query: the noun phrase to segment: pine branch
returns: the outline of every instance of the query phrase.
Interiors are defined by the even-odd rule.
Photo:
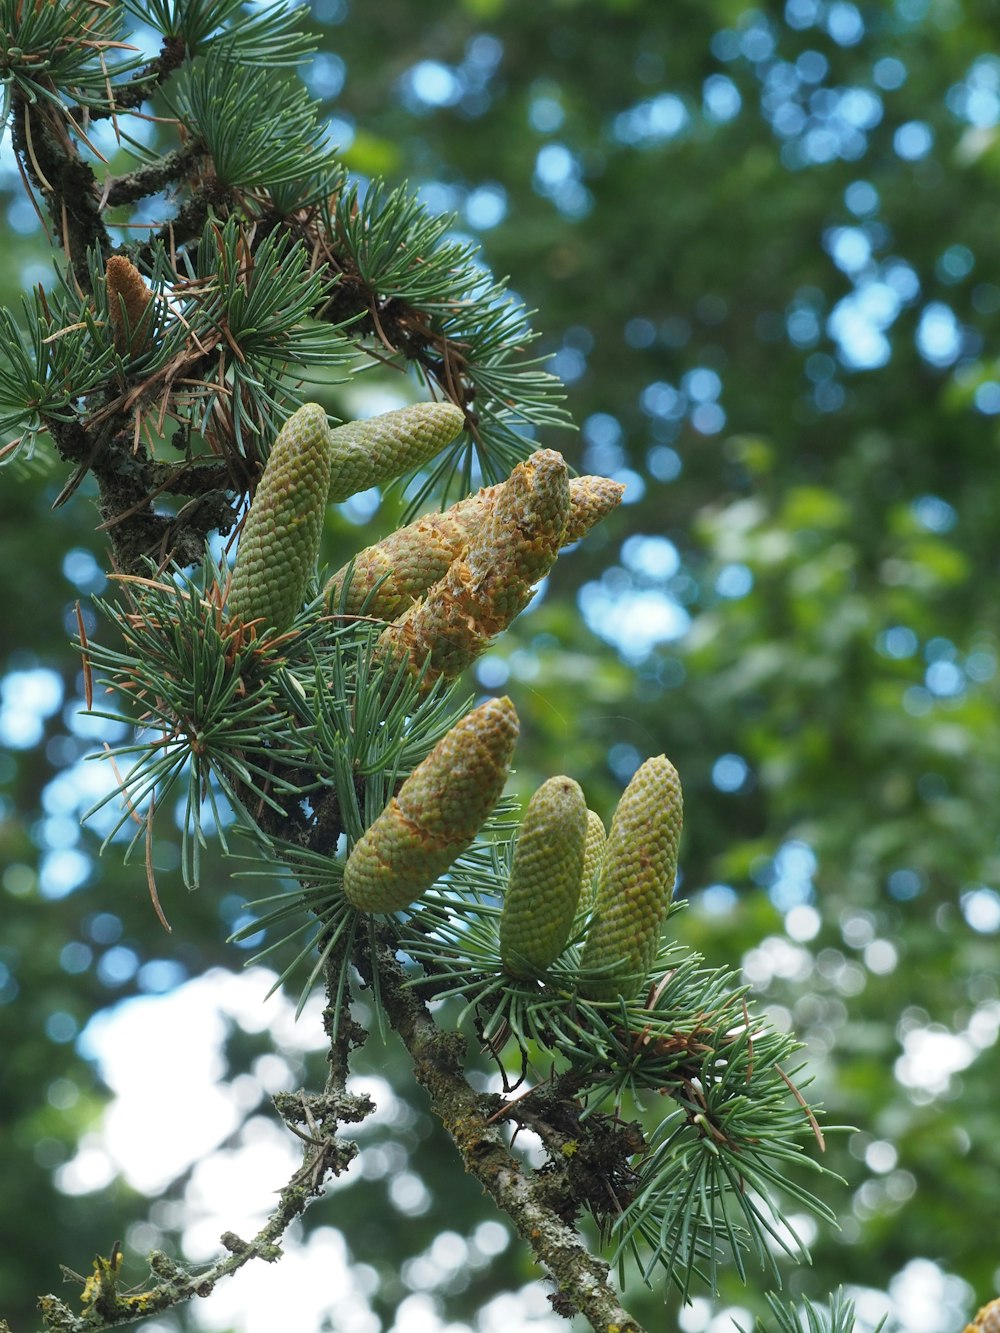
[[[133,818],[148,858],[156,807],[181,789],[183,875],[194,884],[209,831],[228,854],[227,827],[251,839],[260,874],[283,860],[298,888],[264,901],[266,927],[310,914],[287,938],[314,931],[275,985],[318,949],[307,987],[325,976],[331,1073],[322,1095],[277,1098],[278,1111],[307,1147],[269,1222],[249,1242],[226,1233],[228,1256],[197,1274],[154,1254],[152,1288],[137,1295],[119,1291],[120,1255],[98,1260],[84,1287],[84,1316],[47,1297],[47,1327],[77,1332],[129,1322],[201,1293],[252,1258],[277,1259],[284,1230],[357,1151],[335,1132],[371,1109],[345,1092],[349,1050],[365,1038],[348,1016],[349,976],[356,965],[412,1057],[414,1070],[470,1173],[488,1190],[555,1281],[560,1314],[583,1313],[596,1330],[642,1333],[620,1304],[605,1262],[591,1254],[573,1227],[583,1209],[647,1278],[658,1264],[683,1292],[727,1251],[741,1276],[745,1249],[773,1270],[772,1241],[790,1251],[771,1196],[782,1193],[825,1217],[829,1212],[789,1177],[810,1112],[782,1066],[795,1044],[751,1016],[736,982],[674,945],[656,952],[660,923],[669,909],[679,818],[651,845],[665,803],[652,787],[608,841],[596,904],[572,914],[584,876],[585,806],[580,792],[567,901],[553,939],[501,948],[497,897],[531,849],[528,835],[512,872],[511,829],[475,828],[503,784],[481,781],[443,680],[465,665],[525,604],[574,525],[565,460],[547,449],[519,468],[532,427],[566,423],[556,383],[532,354],[527,315],[442,218],[432,217],[403,189],[352,187],[325,147],[316,104],[288,72],[309,46],[294,10],[249,11],[238,0],[125,0],[163,34],[162,55],[123,84],[138,61],[97,77],[122,10],[114,4],[79,51],[63,41],[92,5],[37,6],[35,35],[50,47],[50,78],[35,89],[28,61],[10,74],[15,147],[67,256],[59,286],[28,305],[26,334],[2,311],[0,426],[23,432],[0,456],[28,453],[47,431],[72,472],[59,504],[92,472],[128,604],[102,608],[120,628],[124,649],[83,644],[86,671],[104,671],[139,731],[109,756],[128,759],[120,827]],[[348,614],[345,581],[328,616],[310,584],[332,469],[326,406],[300,403],[303,381],[370,361],[413,373],[468,438],[404,457],[427,472],[413,504],[514,474],[464,540],[387,631],[370,604]],[[552,1056],[560,1076],[513,1103],[475,1093],[463,1072],[465,1038],[436,1026],[416,984],[458,997],[496,1054],[512,1034],[527,1064],[530,1046]],[[79,149],[87,135],[59,88],[60,75],[90,115],[120,115],[161,82],[181,145],[154,153],[123,137],[139,166],[103,185]],[[105,213],[168,187],[177,215],[126,252],[112,253]],[[350,430],[332,496],[395,477],[368,429]],[[267,457],[232,579],[203,552],[212,530],[228,530]],[[673,1107],[651,1136],[599,1109],[650,1088]],[[506,1116],[537,1130],[551,1158],[546,1173],[530,1173],[506,1144]],[[204,566],[197,579],[159,576],[169,559]],[[432,743],[459,736],[432,774],[422,771]],[[425,966],[424,978],[408,976],[395,958],[401,949]],[[611,909],[635,883],[641,915]],[[176,516],[153,507],[170,495],[184,498]],[[307,442],[283,423],[307,421]],[[405,659],[386,648],[407,635]],[[662,755],[647,764],[677,777]],[[394,897],[368,893],[390,879]]]
[[[69,262],[58,317],[28,312],[28,349],[13,326],[6,339],[18,364],[10,374],[0,365],[6,410],[0,428],[23,432],[0,459],[27,454],[46,431],[76,470],[59,499],[67,500],[89,471],[95,474],[116,568],[134,572],[145,557],[194,561],[215,516],[228,528],[228,508],[211,495],[173,519],[153,510],[153,498],[194,497],[191,472],[149,471],[151,453],[170,419],[205,435],[231,463],[228,489],[244,493],[283,416],[298,405],[296,375],[338,359],[329,350],[348,323],[355,353],[410,371],[461,410],[469,436],[434,463],[413,505],[456,484],[470,490],[474,473],[497,482],[529,451],[526,424],[566,424],[554,380],[527,353],[533,338],[523,308],[507,299],[504,284],[485,276],[473,248],[450,237],[451,219],[430,217],[405,190],[388,191],[375,181],[363,198],[324,146],[316,103],[287,72],[311,45],[294,10],[249,15],[233,0],[163,0],[129,8],[161,30],[164,48],[151,64],[124,57],[104,75],[105,45],[120,46],[121,8],[113,5],[74,53],[70,39],[91,8],[75,3],[51,10],[23,37],[48,41],[52,86],[44,97],[33,84],[31,59],[10,74],[14,148]],[[142,354],[107,360],[104,264],[112,252],[106,209],[126,206],[172,189],[176,214],[130,255],[158,297],[157,336],[142,343]],[[124,116],[161,83],[184,142],[153,153],[120,131],[120,144],[141,160],[135,170],[104,182],[82,152],[88,116]],[[239,317],[244,288],[258,284],[245,310],[259,314],[261,293],[298,297],[284,327]],[[61,76],[80,103],[71,108],[57,82]],[[49,396],[36,402],[38,382],[49,385]]]
[[[119,1290],[120,1252],[113,1251],[109,1259],[96,1257],[93,1274],[84,1284],[84,1315],[76,1315],[64,1301],[50,1294],[38,1299],[46,1333],[99,1333],[103,1330],[130,1325],[198,1297],[208,1297],[223,1278],[231,1276],[256,1258],[272,1264],[282,1257],[281,1237],[321,1190],[315,1183],[317,1168],[339,1174],[356,1153],[356,1146],[337,1145],[339,1155],[335,1160],[331,1150],[325,1145],[306,1149],[300,1170],[280,1191],[278,1204],[261,1229],[248,1241],[231,1232],[224,1232],[219,1241],[228,1254],[208,1267],[192,1272],[165,1254],[155,1250],[147,1256],[151,1274],[161,1280],[141,1292]]]
[[[323,1193],[326,1180],[347,1170],[359,1151],[357,1143],[338,1136],[341,1125],[360,1123],[376,1110],[368,1095],[351,1093],[347,1088],[350,1051],[365,1042],[367,1033],[360,1025],[345,1022],[334,1028],[326,1024],[331,1037],[326,1084],[321,1094],[278,1093],[273,1104],[289,1129],[305,1144],[301,1164],[280,1192],[277,1205],[258,1232],[247,1241],[229,1230],[219,1238],[226,1255],[207,1267],[193,1270],[157,1250],[147,1256],[151,1276],[160,1279],[144,1290],[122,1289],[119,1281],[123,1255],[116,1244],[109,1258],[96,1257],[91,1275],[83,1281],[82,1314],[76,1314],[66,1302],[50,1294],[38,1300],[45,1333],[96,1333],[134,1323],[197,1298],[208,1297],[220,1281],[238,1272],[254,1259],[273,1264],[283,1256],[281,1242],[290,1225]],[[340,959],[332,957],[327,972],[327,993],[331,1005],[338,1003],[337,988],[340,983]]]
[[[181,180],[193,170],[199,157],[205,152],[205,146],[199,138],[193,138],[181,148],[165,154],[156,161],[110,181],[106,187],[105,196],[106,205],[113,208],[140,201]]]
[[[12,134],[13,147],[29,178],[45,202],[52,224],[52,231],[68,248],[75,276],[83,286],[88,279],[87,251],[93,247],[108,251],[111,247],[99,205],[99,191],[93,169],[81,158],[57,113],[46,103],[32,104],[16,96],[14,103]]]
[[[358,960],[363,977],[369,984],[377,966],[382,1008],[410,1054],[416,1079],[427,1091],[433,1108],[457,1148],[465,1169],[483,1185],[512,1223],[559,1288],[553,1307],[566,1317],[582,1312],[597,1333],[616,1327],[622,1333],[644,1333],[640,1325],[624,1310],[611,1284],[609,1265],[590,1253],[579,1234],[553,1209],[544,1184],[531,1177],[506,1146],[501,1125],[489,1121],[497,1100],[472,1090],[463,1070],[466,1039],[461,1034],[445,1032],[435,1024],[423,1001],[407,986],[405,973],[397,961],[392,939],[378,942],[375,958],[362,956]]]
[[[110,536],[114,568],[123,573],[138,573],[149,558],[162,567],[172,561],[182,567],[201,562],[207,537],[214,532],[228,533],[236,518],[229,494],[230,477],[220,465],[156,464],[143,452],[132,451],[131,440],[115,427],[114,419],[102,428],[90,432],[77,422],[48,424],[59,455],[78,466],[56,501],[63,504],[90,472],[98,483],[101,526]],[[192,501],[176,516],[154,513],[153,500],[163,494],[187,495]]]
[[[159,54],[133,74],[127,83],[115,85],[113,105],[105,107],[88,107],[88,117],[90,121],[104,120],[138,108],[174,73],[183,65],[186,49],[183,38],[167,35],[162,44]],[[79,108],[73,108],[72,114],[76,119]]]

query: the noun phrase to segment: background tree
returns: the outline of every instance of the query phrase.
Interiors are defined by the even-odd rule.
[[[490,259],[539,308],[583,431],[583,468],[635,474],[615,538],[593,539],[555,571],[546,598],[479,672],[490,689],[526,675],[534,692],[518,769],[525,793],[549,772],[605,763],[605,810],[642,753],[666,748],[684,775],[690,813],[683,868],[692,909],[675,929],[719,962],[741,958],[759,993],[805,1038],[831,1117],[862,1126],[837,1163],[849,1179],[841,1234],[816,1237],[814,1270],[795,1270],[791,1283],[821,1296],[840,1280],[890,1291],[902,1322],[910,1299],[937,1304],[952,1327],[972,1295],[989,1296],[997,1259],[983,1243],[996,1165],[989,1110],[997,1005],[990,933],[997,929],[994,741],[996,725],[992,424],[1000,400],[988,351],[998,303],[991,206],[997,97],[988,10],[807,4],[755,9],[583,5],[546,16],[525,8],[380,7],[378,14],[318,13],[336,53],[312,67],[313,88],[336,99],[334,135],[351,170],[424,177],[427,202],[462,208],[467,226],[484,226]],[[69,832],[73,801],[56,774],[89,746],[58,714],[75,689],[62,625],[47,624],[4,679],[12,762],[10,807],[30,814],[4,823],[10,987],[19,986],[11,1083],[10,1179],[34,1201],[94,1113],[93,1077],[70,1043],[90,1009],[178,975],[144,968],[163,951],[146,933],[141,887],[124,880],[109,921],[111,861],[75,892],[37,910],[37,883],[50,899],[93,868],[92,847]],[[45,521],[64,525],[65,544],[49,555],[25,522],[22,487],[2,491],[3,525],[11,626],[37,622],[37,609],[99,580],[85,518],[66,505]],[[48,1285],[43,1256],[74,1253],[53,1239],[52,1216],[121,1219],[123,1204],[104,1191],[6,1210],[18,1233],[6,1246],[24,1298]],[[172,920],[187,944],[169,960],[193,971],[232,960],[215,904],[195,894]],[[512,1252],[459,1293],[447,1268],[402,1271],[462,1319],[518,1276]],[[394,1206],[389,1196],[351,1236],[359,1260],[377,1264],[390,1250]],[[578,641],[565,596],[580,582],[580,607],[620,652],[594,665],[594,639]],[[346,513],[327,531],[332,564],[358,545]],[[228,1049],[236,1068],[268,1045],[236,1024]],[[46,746],[34,748],[28,713],[48,710]],[[424,1215],[460,1231],[452,1199]],[[63,482],[30,481],[44,508]],[[399,1303],[390,1279],[374,1299],[386,1313]],[[238,893],[221,905],[231,922],[240,911]],[[688,1325],[710,1316],[698,1302]]]

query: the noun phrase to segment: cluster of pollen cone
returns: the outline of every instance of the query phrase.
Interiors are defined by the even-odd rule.
[[[333,615],[362,615],[385,623],[375,651],[388,667],[405,667],[427,691],[436,680],[458,676],[522,610],[564,546],[577,540],[620,502],[622,486],[604,477],[569,478],[564,458],[554,450],[539,450],[517,466],[506,482],[483,490],[443,512],[426,515],[361,552],[329,580],[324,593]],[[531,797],[517,839],[500,924],[500,957],[505,971],[515,980],[537,978],[561,955],[583,913],[590,917],[580,960],[582,992],[599,1001],[635,991],[652,963],[674,884],[682,812],[680,782],[670,761],[660,755],[643,763],[623,794],[607,834],[576,781],[552,777]],[[244,525],[228,597],[229,618],[262,633],[286,631],[302,606],[308,581],[316,568],[325,506],[420,466],[455,438],[463,424],[462,413],[451,404],[426,403],[330,430],[323,408],[309,403],[291,416],[274,442]],[[344,870],[344,894],[360,911],[391,912],[405,908],[437,880],[470,845],[504,789],[519,729],[515,708],[507,697],[487,701],[461,720],[417,767],[353,848]]]
[[[515,980],[539,978],[562,954],[582,914],[590,917],[580,962],[582,992],[592,999],[614,999],[639,987],[655,959],[661,927],[673,891],[682,818],[682,794],[677,772],[663,755],[642,763],[621,797],[607,835],[600,817],[588,808],[581,786],[568,776],[554,776],[540,786],[527,805],[516,842],[500,920],[499,942],[502,967]],[[352,850],[344,871],[344,894],[360,910],[389,913],[406,907],[436,880],[470,844],[503,790],[518,733],[517,713],[508,697],[484,702],[460,721],[416,768]]]

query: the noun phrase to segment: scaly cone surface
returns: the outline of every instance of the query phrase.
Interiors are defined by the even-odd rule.
[[[316,568],[328,488],[331,459],[330,434],[324,410],[318,404],[306,404],[289,418],[277,436],[260,479],[241,534],[228,599],[229,618],[240,623],[262,620],[264,626],[280,632],[288,627],[303,604],[307,583]]]
[[[414,601],[444,576],[453,560],[466,548],[468,538],[449,511],[428,514],[391,534],[382,541],[359,552],[352,562],[338,571],[325,586],[324,595],[330,613],[363,614],[389,621],[395,620],[412,605]]]
[[[362,491],[396,478],[427,461],[458,436],[464,424],[464,414],[452,403],[426,402],[388,412],[367,420],[347,423],[330,432],[333,455],[328,502],[341,502]]]
[[[979,1309],[973,1322],[967,1325],[962,1333],[1000,1333],[1000,1299],[996,1299]]]
[[[593,810],[587,809],[586,845],[581,880],[579,907],[581,911],[589,910],[592,906],[596,895],[597,879],[603,860],[607,836],[603,821]]]
[[[360,552],[353,561],[336,572],[326,585],[325,596],[331,613],[361,614],[394,621],[446,574],[451,562],[461,556],[495,509],[503,484],[484,489],[442,512],[428,514]],[[605,477],[586,476],[569,480],[570,508],[560,547],[578,540],[621,502],[624,486]]]
[[[672,764],[662,755],[644,761],[628,785],[615,811],[603,858],[595,905],[595,913],[581,957],[581,968],[594,969],[614,965],[607,975],[581,985],[581,992],[592,999],[609,1000],[634,994],[655,958],[662,921],[669,905],[675,880],[683,812],[680,780]]]
[[[625,490],[625,485],[603,476],[587,475],[570,480],[570,509],[561,541],[563,547],[581,539],[598,522],[614,510],[620,503]]]
[[[572,779],[559,775],[544,782],[533,795],[526,810],[516,842],[508,888],[505,895],[499,930],[500,952],[505,971],[517,978],[529,978],[548,967],[563,950],[571,930],[580,892],[587,837],[587,806],[581,787]]]
[[[152,294],[135,265],[126,256],[116,255],[108,258],[105,270],[108,310],[115,349],[120,355],[135,358],[141,356],[149,348],[152,337],[154,307]]]
[[[413,675],[422,674],[425,691],[440,677],[453,679],[484,651],[493,637],[505,629],[530,600],[536,583],[547,573],[558,553],[569,507],[569,490],[565,460],[557,452],[543,449],[517,465],[501,491],[491,516],[478,530],[464,558],[454,560],[441,580],[432,586],[424,600],[416,603],[383,632],[377,643],[379,655],[392,666],[404,661]]]
[[[343,884],[345,895],[354,906],[368,912],[395,912],[407,906],[436,881],[473,840],[503,791],[519,729],[517,713],[507,696],[485,702],[457,723],[412,772],[395,796],[352,849],[345,866]]]

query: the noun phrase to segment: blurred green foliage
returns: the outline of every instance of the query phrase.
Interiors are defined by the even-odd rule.
[[[901,0],[891,3],[590,0],[355,5],[321,0],[313,8],[322,52],[309,73],[350,171],[409,179],[432,208],[450,209],[532,308],[581,434],[551,438],[580,470],[616,474],[630,486],[625,506],[557,566],[544,595],[479,667],[482,684],[514,694],[523,722],[516,786],[525,795],[552,772],[571,773],[604,816],[641,758],[665,750],[682,775],[687,803],[680,936],[718,964],[743,961],[757,997],[801,1036],[828,1121],[858,1128],[830,1138],[826,1160],[847,1179],[826,1193],[843,1224],[812,1241],[813,1267],[788,1273],[789,1291],[821,1300],[840,1281],[890,1293],[902,1328],[913,1299],[939,1307],[938,1329],[953,1328],[1000,1287],[994,1206],[1000,1177],[997,1106],[1000,749],[997,417],[1000,412],[1000,76],[994,4]],[[76,598],[99,590],[102,547],[87,494],[50,513],[62,476],[0,476],[0,559],[7,574],[0,631],[5,709],[30,715],[19,686],[38,667],[59,677],[62,697],[33,732],[15,727],[0,758],[0,1102],[6,1127],[0,1138],[0,1308],[16,1329],[31,1327],[33,1296],[55,1286],[59,1261],[87,1272],[92,1254],[150,1208],[122,1181],[76,1197],[56,1190],[52,1173],[97,1124],[106,1092],[73,1041],[93,1011],[241,958],[225,942],[242,900],[238,885],[185,896],[176,864],[160,867],[160,891],[175,932],[165,938],[152,916],[142,870],[95,859],[95,835],[73,833],[82,806],[64,776],[97,741],[72,721],[82,687],[69,642]],[[348,1182],[308,1223],[343,1226],[353,1256],[387,1278],[371,1303],[387,1329],[408,1288],[399,1273],[444,1228],[467,1235],[491,1215],[416,1099],[405,1131],[383,1130],[430,1191],[427,1211],[409,1222],[388,1190]],[[529,1263],[511,1248],[467,1281],[432,1287],[445,1319],[470,1321],[492,1296],[532,1279]],[[3,303],[47,262],[8,167]],[[331,511],[326,537],[331,567],[390,529],[401,503],[391,495],[365,527],[350,507]],[[226,1078],[245,1073],[271,1042],[232,1025]],[[414,1098],[400,1055],[364,1056],[403,1098]],[[635,1314],[660,1327],[661,1296],[632,1295]],[[178,1214],[161,1213],[160,1244],[182,1229]],[[722,1302],[765,1309],[735,1285]],[[378,391],[406,397],[409,388],[388,378]],[[63,857],[82,852],[79,885]]]

